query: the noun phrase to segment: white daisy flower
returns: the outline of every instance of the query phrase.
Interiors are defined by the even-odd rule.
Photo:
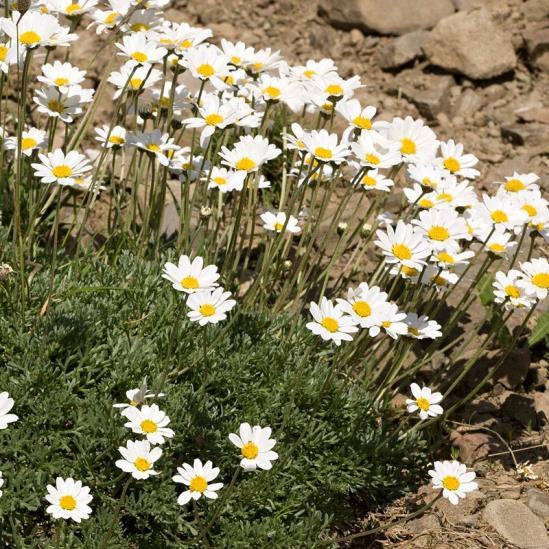
[[[394,182],[390,179],[386,178],[385,174],[380,173],[378,169],[367,169],[357,182],[356,184],[360,186],[365,190],[378,190],[386,192],[390,192],[392,186],[394,186]]]
[[[431,162],[419,162],[409,162],[407,169],[408,177],[422,186],[427,188],[436,189],[442,182],[446,176],[445,171],[439,166]]]
[[[497,224],[495,230],[488,230],[486,229],[476,237],[483,242],[485,242],[484,249],[500,256],[508,256],[513,253],[517,246],[517,242],[513,241],[514,234],[510,232],[504,231],[506,230]]]
[[[188,297],[186,305],[192,310],[186,314],[192,322],[197,322],[202,326],[209,324],[215,324],[226,319],[229,311],[236,305],[236,301],[230,298],[232,292],[226,291],[220,287],[213,290],[205,290],[196,292]]]
[[[139,93],[153,86],[163,79],[163,75],[161,71],[154,68],[152,69],[148,66],[140,66],[136,68],[127,63],[120,68],[120,71],[114,71],[109,75],[108,82],[114,85],[117,89],[113,95],[113,99],[117,99],[121,94],[124,89],[129,93]]]
[[[494,225],[510,230],[527,222],[527,215],[525,211],[516,207],[516,200],[510,196],[497,195],[493,198],[483,193],[481,202],[473,208],[475,213],[481,216]]]
[[[266,162],[275,158],[281,154],[281,150],[274,145],[270,144],[268,140],[260,135],[253,136],[247,135],[242,137],[235,143],[232,149],[223,146],[219,155],[223,160],[222,164],[226,165],[238,171],[244,171],[248,173],[255,172]]]
[[[316,77],[324,77],[331,73],[337,73],[337,67],[332,59],[324,58],[319,61],[313,60],[308,60],[305,65],[293,67],[290,68],[291,72],[303,80],[310,81]]]
[[[331,162],[338,164],[342,163],[349,152],[348,143],[346,139],[342,139],[339,143],[339,137],[336,133],[331,134],[324,128],[319,131],[314,130],[302,135],[302,140],[306,150],[320,162]]]
[[[154,463],[162,456],[162,450],[159,446],[151,448],[151,444],[146,440],[133,441],[129,439],[125,447],[119,447],[119,451],[123,458],[116,461],[115,465],[123,471],[132,474],[132,477],[138,480],[143,480],[149,478],[149,476],[160,474],[154,470]]]
[[[495,272],[495,279],[493,283],[494,291],[494,302],[500,304],[504,304],[504,308],[508,310],[515,308],[530,309],[536,301],[531,294],[528,294],[525,288],[520,282],[523,276],[521,271],[512,269],[507,274],[501,271]]]
[[[244,42],[240,41],[234,43],[222,38],[221,41],[221,48],[225,55],[230,59],[230,63],[235,66],[238,67],[245,65],[251,62],[255,49],[252,47],[248,47]]]
[[[543,258],[537,258],[530,261],[525,262],[520,265],[522,273],[520,284],[526,289],[527,293],[541,300],[546,298],[549,291],[549,263],[547,259]]]
[[[126,391],[127,403],[117,403],[113,405],[113,407],[122,409],[122,415],[126,416],[125,411],[126,409],[132,407],[138,407],[142,405],[146,402],[146,399],[153,398],[158,398],[166,395],[162,393],[155,394],[148,391],[146,378],[145,378],[140,388],[133,389]]]
[[[375,324],[369,328],[369,336],[374,337],[380,333],[382,327],[391,338],[396,339],[400,336],[407,334],[408,328],[404,320],[406,317],[406,313],[400,311],[397,305],[391,302],[387,302],[379,306],[380,307],[375,319]]]
[[[127,140],[128,145],[136,147],[147,152],[155,157],[162,166],[169,166],[171,156],[179,148],[174,142],[174,138],[170,137],[169,133],[163,133],[157,128],[150,132],[142,132],[128,133]]]
[[[447,269],[451,269],[457,272],[461,272],[469,263],[469,260],[475,256],[475,252],[471,251],[461,251],[459,245],[449,245],[449,246],[438,249],[433,252],[433,256],[431,257],[431,261],[437,264],[439,268]]]
[[[178,266],[168,261],[165,265],[162,277],[171,282],[174,289],[190,294],[197,291],[214,289],[218,285],[217,281],[220,276],[215,265],[209,265],[204,268],[204,261],[202,257],[198,256],[191,262],[187,255],[181,255],[178,262]]]
[[[51,64],[42,65],[41,69],[43,74],[36,77],[37,80],[49,86],[59,88],[62,92],[66,92],[68,87],[81,84],[85,79],[86,71],[81,70],[67,62],[62,63],[62,62],[56,60]]]
[[[416,226],[416,230],[428,240],[433,250],[441,249],[450,245],[461,239],[466,238],[468,233],[465,220],[452,209],[444,208],[445,209],[420,211],[417,219],[412,220],[412,224]]]
[[[315,321],[307,323],[306,327],[316,335],[320,335],[324,341],[332,341],[339,346],[342,341],[350,341],[354,338],[351,334],[357,332],[358,328],[354,320],[350,315],[346,315],[340,305],[335,305],[325,297],[321,298],[320,305],[311,301],[310,308],[310,313]]]
[[[304,104],[304,100],[302,92],[302,86],[292,78],[271,76],[267,74],[262,74],[255,85],[253,85],[254,95],[264,102],[278,103],[279,102],[285,103],[294,113],[300,112],[303,108]]]
[[[297,234],[301,232],[298,222],[298,219],[291,215],[290,215],[286,224],[287,215],[283,212],[265,212],[259,216],[263,222],[263,227],[265,230],[272,231],[279,233],[283,230],[293,234]],[[285,224],[287,225],[284,229]]]
[[[416,383],[412,383],[410,389],[414,398],[406,400],[407,409],[408,413],[414,413],[419,410],[419,416],[422,421],[430,417],[435,417],[441,415],[443,412],[443,408],[438,404],[443,400],[443,395],[439,392],[432,392],[430,388],[425,386],[422,388]]]
[[[377,285],[370,288],[366,282],[362,282],[356,289],[348,288],[347,299],[337,299],[337,303],[345,313],[351,316],[355,323],[362,328],[369,328],[377,323],[380,309],[387,301],[387,293],[381,291]]]
[[[26,52],[25,48],[19,47],[16,44],[2,41],[0,44],[0,69],[4,74],[8,74],[10,70],[10,67],[16,65],[21,67],[24,61]]]
[[[348,79],[344,79],[335,72],[329,72],[322,76],[313,77],[313,82],[319,93],[322,94],[327,101],[334,102],[351,98],[356,90],[365,86],[361,82],[360,76],[356,75]]]
[[[404,321],[407,325],[407,335],[408,335],[416,339],[435,339],[442,336],[441,327],[436,321],[430,319],[424,315],[419,316],[415,313],[408,313]]]
[[[10,423],[16,422],[19,418],[18,416],[9,412],[13,408],[14,404],[14,400],[10,397],[8,392],[0,392],[0,429],[6,429]]]
[[[449,500],[454,505],[458,504],[460,498],[465,498],[467,493],[471,492],[478,489],[478,485],[474,480],[476,476],[475,472],[467,472],[466,466],[456,461],[445,461],[441,462],[437,461],[434,464],[434,470],[430,470],[428,474],[432,477],[433,489],[443,489],[443,496]]]
[[[70,478],[64,479],[61,477],[57,477],[55,485],[48,485],[47,488],[48,493],[45,498],[50,504],[45,511],[51,515],[56,519],[72,520],[78,523],[89,518],[92,511],[88,504],[92,501],[93,497],[91,496],[89,487],[83,485],[81,481]]]
[[[401,154],[404,161],[418,163],[432,162],[435,158],[439,143],[434,132],[430,128],[426,126],[422,120],[415,120],[409,116],[404,119],[398,117],[394,118],[392,122],[383,124],[379,123],[379,131],[383,133],[388,139],[397,143]]]
[[[44,87],[35,91],[33,101],[38,105],[37,110],[47,115],[52,118],[58,118],[67,124],[72,123],[74,119],[82,114],[85,105],[93,101],[94,89],[84,89],[78,85],[73,86],[63,86],[63,90],[54,86]]]
[[[421,270],[427,259],[431,254],[431,248],[428,241],[422,235],[415,231],[412,225],[408,224],[399,219],[395,230],[392,226],[388,225],[385,230],[377,230],[376,234],[379,240],[373,242],[380,247],[387,262],[391,264],[395,263],[415,269]]]
[[[253,52],[245,65],[246,70],[256,75],[265,72],[279,68],[284,62],[279,51],[272,52],[271,47]]]
[[[243,188],[244,181],[246,176],[246,172],[229,170],[225,168],[213,166],[210,174],[204,176],[202,180],[208,182],[208,189],[217,189],[222,193],[230,192],[234,190],[241,191]]]
[[[272,468],[272,461],[278,459],[278,454],[272,450],[276,444],[276,440],[271,438],[272,431],[270,427],[263,428],[258,425],[252,427],[247,423],[242,423],[239,428],[239,434],[229,433],[229,439],[235,446],[239,448],[242,458],[240,462],[241,467],[246,471],[258,469],[269,470]]]
[[[32,127],[22,131],[21,140],[21,152],[26,156],[31,156],[35,150],[37,150],[44,146],[46,141],[46,132],[37,128]],[[5,139],[4,145],[7,150],[17,150],[18,141],[16,136],[11,136]]]
[[[104,148],[118,148],[123,147],[126,143],[126,129],[121,126],[115,126],[111,128],[109,125],[104,125],[99,128],[94,128],[97,135],[95,138]]]
[[[45,4],[49,12],[54,13],[58,13],[70,18],[71,17],[77,17],[89,12],[98,4],[98,0],[80,0],[76,1],[72,0],[46,0]]]
[[[421,282],[425,285],[434,287],[439,293],[447,290],[456,284],[460,277],[454,272],[446,270],[442,270],[438,267],[434,265],[429,265],[422,271]]]
[[[203,496],[210,499],[218,499],[217,491],[223,487],[223,483],[211,483],[219,474],[219,468],[213,466],[212,462],[208,461],[203,465],[200,459],[195,459],[192,466],[187,463],[183,463],[182,466],[177,468],[178,474],[172,477],[172,480],[177,483],[181,483],[187,485],[188,489],[179,495],[177,501],[179,505],[184,505],[192,499],[196,501]]]
[[[371,130],[373,126],[373,119],[376,114],[376,108],[372,106],[368,106],[363,109],[360,103],[357,99],[349,99],[351,100],[338,102],[335,108],[338,113],[347,121],[350,126],[359,130]]]
[[[175,434],[173,430],[167,427],[170,422],[170,418],[155,404],[150,405],[144,404],[141,408],[131,407],[126,409],[124,415],[129,420],[125,425],[125,427],[131,428],[134,433],[144,435],[151,444],[164,444],[166,438],[172,438]]]
[[[16,11],[12,11],[11,18],[1,18],[1,26],[3,31],[9,36],[13,43],[19,42],[22,47],[31,49],[43,46],[51,45],[51,40],[63,30],[55,16],[35,10],[30,10],[22,14]]]
[[[389,168],[401,162],[401,156],[395,143],[388,140],[381,134],[374,131],[363,131],[358,137],[357,141],[350,144],[351,149],[354,154],[362,166],[368,166],[374,169]]]
[[[70,151],[65,154],[61,149],[57,149],[52,152],[45,155],[40,153],[38,157],[41,163],[32,163],[31,165],[34,169],[34,175],[41,179],[41,183],[56,183],[70,186],[75,184],[75,179],[84,176],[86,172],[92,169],[87,157],[75,151]]]
[[[148,39],[148,35],[143,32],[138,32],[133,34],[122,36],[122,43],[115,43],[116,47],[120,50],[119,55],[130,58],[130,66],[140,65],[149,65],[161,62],[163,58],[167,53],[167,49],[162,47],[158,47],[155,42]]]
[[[224,90],[227,86],[223,80],[229,75],[232,69],[229,65],[229,59],[224,53],[215,46],[203,44],[185,51],[183,58],[178,63],[188,69],[191,73],[193,77],[202,81],[208,81],[218,90]]]
[[[509,193],[517,193],[519,194],[525,191],[535,191],[539,190],[539,186],[536,184],[539,180],[539,176],[534,173],[520,174],[514,171],[512,177],[505,177],[506,182],[502,184],[502,189]]]
[[[473,168],[478,162],[478,158],[471,154],[463,154],[463,145],[460,143],[456,143],[452,138],[447,142],[441,142],[440,146],[442,158],[440,160],[441,166],[453,175],[459,176],[468,179],[474,179],[480,175],[479,171]]]

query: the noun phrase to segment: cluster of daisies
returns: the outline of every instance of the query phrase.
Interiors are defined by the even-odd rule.
[[[198,255],[192,260],[186,255],[181,255],[177,265],[168,261],[164,267],[163,277],[172,283],[173,288],[178,291],[187,294],[186,305],[190,310],[187,315],[190,320],[202,326],[209,324],[215,324],[226,319],[228,313],[236,304],[235,299],[230,299],[232,293],[219,286],[217,281],[220,276],[216,265],[210,265],[204,266],[204,259]]]

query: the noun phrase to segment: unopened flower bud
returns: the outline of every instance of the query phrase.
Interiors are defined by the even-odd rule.
[[[0,280],[5,280],[14,272],[12,268],[9,264],[0,264]]]
[[[212,210],[211,208],[207,206],[203,206],[200,210],[200,218],[203,220],[207,220],[212,214]]]
[[[371,231],[372,227],[369,223],[364,223],[361,228],[360,230],[360,234],[363,238],[364,237],[368,236]]]
[[[345,231],[346,231],[348,227],[348,223],[344,222],[340,222],[337,227],[337,232],[339,235],[343,235]]]
[[[292,266],[293,265],[291,260],[285,260],[283,263],[282,268],[284,273],[285,273],[289,272]]]
[[[25,13],[30,8],[31,2],[30,0],[16,0],[16,7],[17,11],[21,13]]]

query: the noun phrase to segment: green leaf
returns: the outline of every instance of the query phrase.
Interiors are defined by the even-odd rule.
[[[493,288],[494,277],[491,274],[487,273],[481,279],[478,286],[480,300],[484,306],[488,306],[492,302],[494,297]]]
[[[549,311],[545,311],[539,318],[537,324],[533,330],[528,340],[528,343],[530,347],[535,345],[547,336],[549,335]]]

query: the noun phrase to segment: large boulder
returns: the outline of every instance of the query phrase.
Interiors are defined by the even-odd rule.
[[[522,549],[540,549],[549,547],[549,538],[546,531],[543,520],[537,516],[524,504],[518,501],[506,499],[498,499],[490,502],[485,508],[483,512],[483,518],[487,522],[504,538],[511,544]]]
[[[455,12],[452,0],[393,0],[389,2],[385,0],[320,0],[319,12],[335,27],[345,29],[359,28],[364,31],[369,32],[373,31],[382,34],[394,34],[399,35],[422,29],[430,29],[441,19]]]
[[[496,25],[488,11],[482,8],[470,11],[456,13],[439,21],[423,45],[423,49],[431,63],[451,72],[459,73],[475,80],[491,78],[505,73],[515,68],[517,60],[511,41],[508,35]]]

